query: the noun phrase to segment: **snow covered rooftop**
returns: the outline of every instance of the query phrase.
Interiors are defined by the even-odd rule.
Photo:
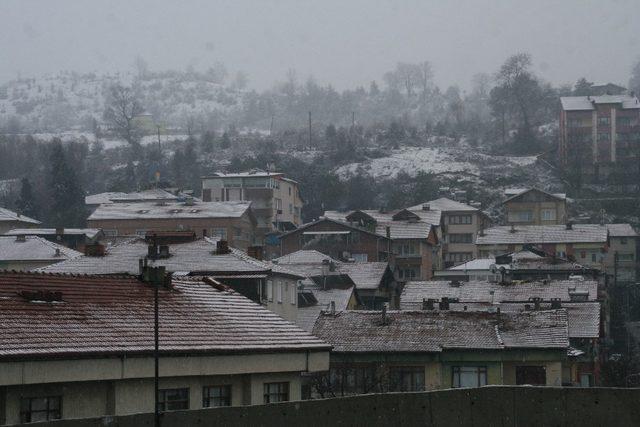
[[[57,262],[77,258],[83,255],[81,253],[58,244],[49,241],[43,238],[35,236],[26,236],[22,239],[12,236],[0,236],[0,262],[17,261],[48,261]]]
[[[472,211],[479,211],[479,209],[466,204],[455,201],[445,197],[443,197],[407,208],[408,210],[413,211],[421,211],[424,205],[429,205],[430,210],[438,210],[444,212]]]
[[[102,204],[89,216],[88,220],[121,220],[144,219],[187,218],[240,218],[250,207],[250,202],[195,202],[191,204],[185,203],[165,203],[161,204],[141,203],[120,203]]]
[[[595,110],[595,104],[621,104],[623,109],[640,109],[640,103],[637,97],[626,95],[603,95],[599,96],[587,96],[565,97],[561,97],[562,108],[566,111]]]
[[[636,237],[639,235],[630,224],[623,223],[621,224],[607,224],[607,228],[611,237]]]
[[[54,228],[21,228],[17,229],[12,229],[4,234],[8,236],[16,236],[20,235],[31,236],[41,236],[56,235],[58,234],[58,230]],[[95,228],[66,228],[62,229],[62,235],[85,235],[89,239],[95,239],[101,231],[101,229]]]
[[[533,225],[518,225],[513,227],[509,226],[498,226],[485,229],[482,234],[477,236],[476,245],[507,244],[533,244],[556,243],[607,243],[608,233],[607,227],[597,224],[575,224],[570,228],[564,225],[547,225],[543,226]]]
[[[178,197],[167,191],[160,189],[150,189],[145,191],[127,193],[121,192],[108,192],[91,195],[85,197],[85,204],[92,205],[104,204],[114,202],[130,202],[153,201],[168,201],[177,200]]]
[[[41,222],[37,220],[31,218],[1,207],[0,208],[0,222],[12,222],[16,221],[34,224],[41,224]]]

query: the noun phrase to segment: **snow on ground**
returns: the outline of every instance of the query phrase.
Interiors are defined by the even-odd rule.
[[[75,131],[66,131],[64,132],[36,133],[32,134],[28,134],[36,140],[45,142],[50,141],[55,138],[59,138],[62,142],[81,142],[92,143],[96,141],[95,135],[91,132]],[[100,141],[103,145],[105,149],[109,149],[127,145],[126,141],[115,138],[109,137],[107,138],[100,138]],[[161,134],[160,139],[161,143],[164,143],[172,141],[182,141],[187,140],[189,136],[184,134],[168,135]],[[158,142],[158,135],[147,135],[142,137],[141,142],[142,145],[146,145],[153,144]]]
[[[455,173],[463,173],[476,176],[485,168],[519,167],[532,165],[537,161],[535,156],[520,157],[504,156],[490,156],[471,151],[467,148],[409,147],[391,150],[391,155],[386,157],[371,159],[361,163],[352,163],[339,167],[335,172],[342,180],[358,173],[363,173],[376,178],[396,178],[400,171],[414,176],[419,172],[438,174]]]

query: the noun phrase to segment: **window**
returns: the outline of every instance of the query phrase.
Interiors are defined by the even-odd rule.
[[[214,407],[231,406],[231,385],[221,385],[219,386],[211,386],[203,387],[203,407]]]
[[[472,224],[472,215],[453,215],[449,217],[449,219],[448,223],[451,224]]]
[[[297,303],[297,293],[298,287],[297,283],[293,283],[289,285],[290,291],[290,302],[292,305],[296,305]]]
[[[278,198],[276,198],[275,201],[275,207],[278,214],[281,214],[282,212],[282,200]]]
[[[364,254],[356,253],[357,254],[352,254],[351,257],[353,258],[355,262],[368,262],[368,256],[365,252]]]
[[[469,261],[473,258],[473,254],[469,252],[450,252],[452,253],[447,253],[445,256],[445,261],[455,263],[461,263]]]
[[[211,228],[211,233],[210,233],[212,237],[216,237],[222,240],[227,240],[227,229],[223,227],[221,228]]]
[[[177,389],[167,389],[159,390],[159,396],[158,407],[160,411],[165,411],[189,409],[189,388],[179,388]]]
[[[276,281],[276,299],[278,303],[282,303],[283,291],[282,286],[282,282],[278,281],[277,283]]]
[[[390,391],[423,391],[425,386],[425,368],[422,366],[412,366],[410,367],[394,367],[390,368]]]
[[[413,280],[420,277],[420,269],[419,267],[415,267],[413,268],[399,268],[398,273],[399,279],[409,280]]]
[[[271,403],[284,402],[289,400],[289,382],[279,382],[275,383],[264,383],[264,403],[266,404]]]
[[[487,370],[486,366],[456,366],[452,368],[452,388],[478,387],[483,386],[487,384]]]
[[[591,256],[591,262],[595,263],[596,261],[597,263],[597,255],[596,253],[592,253]]]
[[[50,396],[46,397],[21,398],[20,417],[22,423],[28,423],[40,421],[45,421],[59,419],[61,418],[61,402],[62,398],[59,396]]]
[[[620,240],[620,244],[625,245],[627,244],[627,239],[626,237],[622,237]]]
[[[556,220],[556,210],[554,209],[542,209],[541,212],[541,219],[544,221],[552,221]]]
[[[468,233],[464,233],[466,234],[449,234],[449,243],[472,243],[473,235]]]
[[[288,188],[288,193],[290,197],[292,193],[292,190],[290,186]]]
[[[608,117],[599,117],[598,120],[598,126],[609,126],[610,124],[610,118]]]
[[[293,205],[291,204],[289,204],[289,214],[293,214]]]
[[[274,295],[273,286],[273,281],[269,280],[267,282],[267,297],[268,301],[273,301],[273,293]]]
[[[564,251],[556,251],[556,256],[557,258],[566,259],[566,252]]]
[[[593,385],[593,374],[589,373],[584,373],[580,374],[580,386],[583,387],[592,387]]]
[[[546,385],[546,370],[544,366],[516,366],[516,385]]]
[[[533,221],[533,212],[531,211],[512,211],[508,213],[509,218],[509,222],[529,222]]]
[[[571,127],[580,127],[582,122],[581,121],[580,119],[569,119],[568,122],[568,126]]]
[[[634,254],[632,253],[622,254],[624,253],[619,253],[618,256],[618,261],[633,261],[634,259]]]
[[[141,237],[145,237],[146,236],[147,230],[145,229],[137,229],[135,232],[136,235]]]
[[[395,246],[395,252],[399,255],[415,255],[419,254],[418,244],[414,242],[407,242],[405,243],[397,243]]]
[[[105,237],[117,237],[118,235],[118,230],[116,229],[103,229],[103,233]]]
[[[376,367],[368,364],[363,366],[358,366],[334,367],[330,369],[330,381],[335,391],[340,392],[340,394],[364,394],[379,391],[377,386],[379,385],[376,375]]]
[[[598,133],[598,141],[609,141],[610,137],[610,135],[609,133],[601,132],[603,133]]]
[[[622,126],[630,126],[631,124],[631,118],[629,117],[617,117],[616,119],[617,125]]]

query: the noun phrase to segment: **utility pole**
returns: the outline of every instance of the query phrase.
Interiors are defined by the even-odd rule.
[[[311,151],[312,147],[312,126],[311,111],[309,111],[308,114],[309,135],[309,148]]]

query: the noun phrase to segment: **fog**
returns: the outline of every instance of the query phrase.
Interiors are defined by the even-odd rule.
[[[472,75],[478,72],[493,72],[509,54],[523,50],[532,54],[536,73],[555,84],[575,82],[582,75],[595,82],[611,81],[626,84],[632,63],[640,54],[640,17],[637,0],[599,2],[582,0],[544,1],[406,1],[326,0],[313,2],[296,0],[266,1],[159,1],[125,0],[94,2],[79,0],[3,0],[0,4],[0,81],[66,70],[111,72],[130,70],[136,55],[142,56],[152,69],[183,69],[189,65],[201,70],[220,60],[232,71],[241,70],[249,74],[250,86],[262,89],[270,86],[292,67],[302,78],[312,74],[320,83],[330,83],[339,89],[368,84],[400,61],[413,62],[428,60],[433,64],[437,84],[444,86],[455,84],[466,87]]]

